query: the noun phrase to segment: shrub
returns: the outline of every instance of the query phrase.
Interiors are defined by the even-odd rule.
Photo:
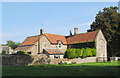
[[[71,49],[67,49],[65,53],[65,56],[63,57],[70,58],[71,58],[71,52],[70,54],[71,50],[70,52]]]
[[[77,57],[76,56],[75,51],[77,50],[73,49],[68,49],[65,54],[67,54],[65,56],[70,59]]]
[[[72,62],[71,64],[76,64],[76,62]]]
[[[92,51],[88,51],[89,56],[92,57],[93,56]]]
[[[96,49],[92,49],[92,52],[93,56],[96,56]]]
[[[80,57],[81,53],[81,50],[80,49],[76,49],[75,53],[77,58]]]
[[[88,57],[92,57],[93,56],[92,51],[92,49],[90,48],[85,49],[87,50],[87,55]]]
[[[60,65],[67,65],[67,62],[63,62],[65,63],[61,63]]]
[[[68,58],[68,51],[65,51],[64,58]]]
[[[79,57],[84,58],[89,57],[96,56],[96,49],[86,48],[78,49],[72,48],[74,49],[68,49],[65,53],[64,57],[71,59],[74,58],[78,58]]]
[[[13,54],[15,55],[28,55],[29,53],[25,51],[16,51],[18,52]]]
[[[80,57],[84,56],[83,55],[83,53],[85,49],[83,48],[79,50],[81,51]]]
[[[86,57],[89,57],[89,50],[90,52],[89,48],[86,48],[85,51]]]
[[[74,49],[71,49],[71,55],[72,53],[71,57],[74,58],[76,57],[76,49],[72,48]]]
[[[87,51],[88,50],[84,49],[82,54],[82,58],[86,58],[87,56]]]

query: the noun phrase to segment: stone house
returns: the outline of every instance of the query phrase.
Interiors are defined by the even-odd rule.
[[[12,51],[11,47],[7,46],[0,46],[0,49],[5,51],[7,55],[8,54],[12,54],[13,53],[13,49]],[[1,53],[2,53],[2,52],[1,51]]]
[[[68,47],[69,48],[75,48],[90,47],[90,48],[95,47],[97,52],[96,53],[96,57],[107,57],[107,49],[106,45],[107,43],[105,38],[101,30],[95,31],[84,33],[78,34],[78,28],[74,28],[74,32],[73,36],[71,31],[70,30],[70,35],[68,36],[60,35],[52,34],[44,33],[42,29],[40,31],[40,35],[39,35],[28,37],[23,41],[21,45],[17,47],[14,51],[17,52],[19,50],[27,51],[29,53],[33,55],[40,54],[46,54],[49,56],[47,57],[54,58],[63,58],[64,54]],[[91,44],[95,43],[95,46]]]

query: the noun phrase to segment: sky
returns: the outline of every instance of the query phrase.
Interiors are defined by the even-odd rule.
[[[79,33],[85,33],[90,28],[90,24],[95,20],[95,17],[99,10],[100,12],[105,7],[114,6],[118,6],[118,3],[116,2],[3,2],[2,5],[2,43],[5,44],[7,40],[12,40],[16,42],[22,42],[25,38],[30,36],[39,35],[39,30],[42,28],[44,31],[44,33],[58,34],[61,35],[69,35],[69,30],[72,30],[73,33],[74,27],[76,27],[79,29]]]

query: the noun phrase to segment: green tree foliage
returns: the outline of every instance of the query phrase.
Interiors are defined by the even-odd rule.
[[[9,40],[9,42],[8,40],[6,46],[8,46],[12,48],[13,49],[17,48],[21,43],[17,43],[13,41]],[[5,44],[4,43],[4,45],[5,45]]]
[[[12,54],[14,55],[28,55],[29,53],[25,51],[17,51],[17,53]]]
[[[120,43],[119,39],[120,41],[120,12],[119,14],[117,10],[119,9],[116,7],[107,7],[109,8],[104,8],[103,11],[98,11],[100,12],[96,15],[95,20],[91,25],[91,29],[89,31],[88,29],[88,33],[90,31],[98,30],[101,29],[107,41],[107,45],[108,51],[107,49],[108,53],[108,56],[120,56],[120,52],[119,47]]]
[[[2,55],[7,55],[7,52],[6,51],[2,49]]]

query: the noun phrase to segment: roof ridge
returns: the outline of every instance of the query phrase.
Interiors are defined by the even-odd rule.
[[[30,36],[26,38],[32,37],[39,36],[42,36],[40,35],[36,35],[34,36]]]
[[[95,38],[98,32],[99,31],[91,31],[93,32],[88,32],[74,35],[67,38],[67,43],[70,44],[74,44],[83,42],[94,41]]]
[[[51,34],[53,35],[58,35],[60,34]],[[50,34],[52,33],[43,33],[46,34]],[[66,35],[59,35],[61,36],[65,36]]]
[[[84,34],[94,32],[98,32],[98,30],[89,32],[81,33],[75,35]]]

